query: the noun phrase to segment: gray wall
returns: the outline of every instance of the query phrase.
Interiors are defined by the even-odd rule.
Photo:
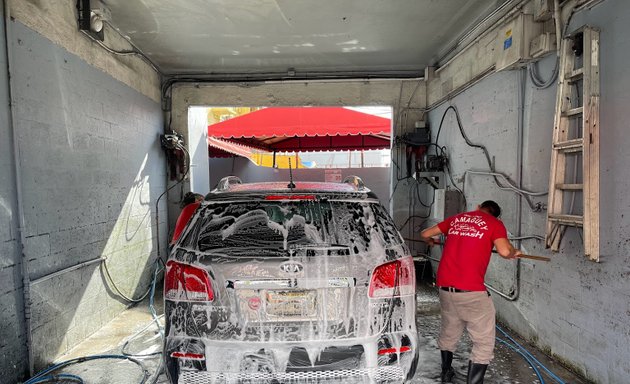
[[[500,318],[509,326],[567,362],[598,383],[626,383],[630,374],[630,336],[628,325],[630,321],[630,242],[628,238],[630,223],[625,216],[630,214],[630,195],[625,193],[630,183],[626,177],[630,164],[627,113],[629,102],[630,77],[627,73],[630,39],[625,32],[630,15],[630,3],[623,0],[608,0],[600,5],[575,15],[571,24],[572,29],[588,23],[601,29],[601,163],[600,210],[601,220],[601,263],[589,262],[583,253],[581,237],[575,229],[568,230],[559,253],[553,255],[535,240],[523,242],[522,248],[532,254],[552,255],[551,263],[521,261],[520,298],[513,303],[494,294],[494,298]],[[452,100],[459,109],[465,129],[472,141],[485,144],[496,159],[496,168],[516,180],[517,174],[518,71],[494,74]],[[556,86],[546,90],[535,90],[528,79],[525,91],[523,187],[534,192],[548,189],[550,153]],[[468,169],[488,169],[482,152],[466,146],[459,132],[453,114],[446,118],[439,142],[448,146],[456,180],[460,185],[463,172]],[[469,209],[483,199],[494,198],[505,208],[504,223],[513,234],[517,228],[516,201],[515,195],[497,189],[490,178],[475,176],[467,181],[466,188]],[[508,294],[513,287],[512,274],[515,262],[500,260],[492,261],[487,282]],[[545,213],[532,213],[523,202],[522,235],[544,235]],[[443,105],[430,113],[430,120],[435,128],[447,106]],[[546,58],[541,65],[541,73],[547,77],[553,65],[553,58]],[[545,197],[533,200],[546,202]]]
[[[15,382],[27,369],[26,361],[25,334],[22,326],[23,318],[23,297],[20,268],[21,269],[19,253],[19,235],[17,228],[16,196],[12,141],[12,133],[10,127],[10,116],[8,96],[8,83],[6,67],[7,63],[6,53],[6,41],[4,37],[4,9],[0,9],[0,29],[2,37],[0,41],[0,69],[0,138],[0,203],[0,325],[0,377],[7,378],[8,382]]]
[[[240,157],[233,158],[218,158],[210,159],[210,185],[213,189],[219,180],[225,176],[234,175],[240,177],[243,182],[258,182],[281,181],[289,180],[289,170],[281,170],[257,166],[247,159]],[[387,208],[389,206],[390,172],[390,168],[355,168],[341,169],[342,178],[351,175],[355,175],[361,177],[367,187],[371,189],[379,198],[382,204]],[[294,180],[325,182],[325,169],[295,169],[293,172]]]
[[[10,45],[12,60],[13,101],[23,195],[25,256],[29,260],[30,280],[38,279],[82,262],[105,257],[116,284],[129,296],[137,297],[148,287],[156,254],[155,202],[166,186],[165,160],[157,138],[163,129],[163,120],[159,103],[106,74],[16,20],[11,23]],[[92,264],[31,285],[33,349],[36,369],[41,368],[96,331],[125,308],[127,303],[115,295],[105,282],[99,264]],[[15,244],[18,234],[15,223],[15,183],[12,172],[11,140],[0,140],[0,221],[0,285],[0,374],[3,382],[13,382],[22,377],[26,369],[24,329],[21,298],[21,279]],[[0,76],[1,101],[0,116],[2,137],[8,139],[6,101],[6,70]],[[164,247],[166,243],[166,207],[163,202],[160,229]]]

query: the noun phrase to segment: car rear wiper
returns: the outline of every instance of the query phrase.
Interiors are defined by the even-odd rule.
[[[206,254],[213,256],[250,256],[254,257],[270,255],[286,255],[288,252],[280,248],[257,247],[255,246],[245,246],[241,247],[225,247],[215,248],[203,250]]]
[[[322,253],[329,255],[333,252],[337,254],[350,254],[350,247],[345,245],[338,244],[320,243],[312,243],[310,244],[300,244],[292,245],[289,250],[289,253],[295,253],[301,251],[306,251],[306,256],[315,256]]]

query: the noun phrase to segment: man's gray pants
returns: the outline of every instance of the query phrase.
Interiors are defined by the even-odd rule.
[[[468,332],[473,344],[470,360],[474,363],[487,364],[494,358],[495,334],[495,308],[492,300],[486,291],[474,292],[451,292],[439,290],[441,310],[441,329],[438,344],[440,350],[455,351],[465,328]]]

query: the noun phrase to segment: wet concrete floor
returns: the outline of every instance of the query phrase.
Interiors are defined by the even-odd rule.
[[[147,326],[152,320],[146,302],[124,312],[98,332],[57,361],[63,361],[82,356],[101,354],[120,354],[124,343],[132,336],[140,332],[126,347],[127,352],[138,354],[151,354],[160,352],[160,337],[154,324]],[[411,383],[416,384],[439,383],[440,363],[440,356],[437,344],[437,337],[440,325],[439,306],[437,291],[431,287],[422,284],[418,289],[417,325],[419,334],[420,362],[417,372]],[[96,360],[73,365],[59,372],[72,373],[82,377],[86,384],[130,384],[141,383],[146,376],[150,382],[159,368],[160,354],[139,359],[145,370],[132,362],[120,360]],[[533,370],[522,357],[498,342],[495,351],[495,359],[488,368],[485,384],[500,384],[540,383]],[[564,381],[573,384],[582,384],[586,383],[524,341],[513,336],[539,360]],[[465,335],[462,340],[455,355],[453,366],[456,370],[456,377],[453,383],[465,383],[471,340]],[[162,373],[157,379],[157,383],[168,383],[166,376]],[[543,376],[546,383],[556,383],[547,376]],[[156,308],[160,311],[162,307],[161,301],[157,301]]]
[[[417,327],[419,336],[420,362],[417,372],[411,383],[420,384],[439,383],[441,361],[437,342],[440,326],[438,291],[434,288],[421,284],[417,290]],[[510,384],[541,383],[534,371],[520,355],[498,341],[495,348],[495,358],[488,368],[484,383],[489,384]],[[577,384],[587,383],[545,355],[530,344],[511,333],[506,327],[502,327],[520,344],[528,350],[538,360],[566,383]],[[454,383],[466,383],[469,353],[472,345],[469,337],[465,333],[454,356],[453,366],[456,371]],[[543,373],[544,383],[557,383]]]

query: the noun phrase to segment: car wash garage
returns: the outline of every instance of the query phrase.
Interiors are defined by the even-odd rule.
[[[625,71],[630,42],[624,30],[630,19],[630,3],[623,0],[343,0],[331,2],[304,0],[163,1],[81,0],[3,0],[0,97],[0,383],[38,383],[582,383],[630,383],[630,252],[626,169],[630,169],[624,113],[630,77]]]

